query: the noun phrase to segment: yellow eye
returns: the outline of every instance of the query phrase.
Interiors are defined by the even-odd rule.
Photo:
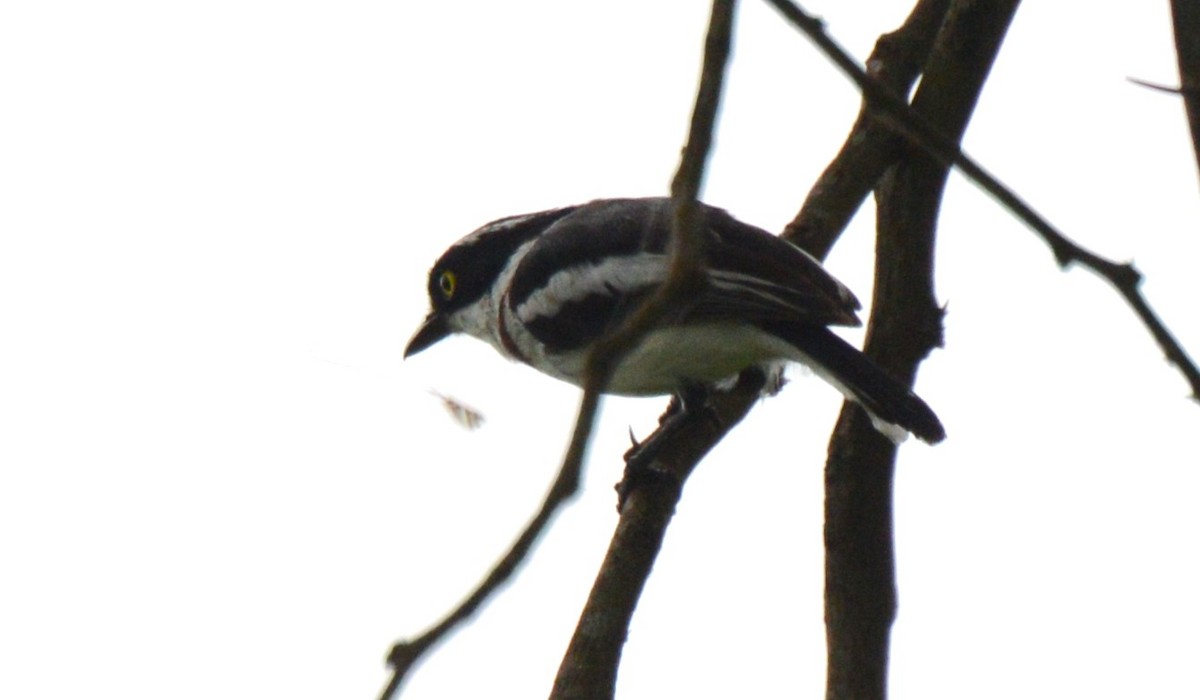
[[[447,270],[442,272],[439,278],[439,286],[443,296],[446,300],[450,300],[454,295],[456,288],[456,275],[451,271]]]

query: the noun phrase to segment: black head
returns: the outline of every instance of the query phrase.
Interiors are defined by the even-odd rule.
[[[405,358],[429,347],[458,330],[450,320],[455,313],[477,303],[488,294],[513,255],[523,244],[539,235],[557,220],[573,211],[575,206],[496,220],[483,226],[454,244],[439,258],[430,271],[427,288],[432,310],[409,342],[404,353]]]

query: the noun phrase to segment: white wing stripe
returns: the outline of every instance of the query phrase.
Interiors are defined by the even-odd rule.
[[[555,315],[563,305],[599,294],[619,295],[662,282],[665,278],[668,257],[661,254],[639,253],[633,256],[609,257],[597,263],[572,267],[556,273],[540,288],[533,293],[515,310],[518,317],[523,323],[530,323],[536,319]]]
[[[750,294],[761,298],[773,305],[805,311],[795,303],[796,291],[786,287],[758,278],[743,274],[719,270],[710,271],[710,281],[713,287],[732,294]],[[783,294],[774,294],[771,290],[779,290]]]

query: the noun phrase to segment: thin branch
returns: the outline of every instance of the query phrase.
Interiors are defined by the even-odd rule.
[[[1176,87],[1130,77],[1126,79],[1133,84],[1152,90],[1174,95],[1181,95],[1186,91],[1180,87]],[[1194,88],[1191,92],[1197,92]]]
[[[710,148],[729,50],[734,0],[715,0],[706,49],[705,65],[688,143],[672,189],[675,209],[670,274],[661,288],[621,327],[600,342],[589,358],[587,376],[576,424],[560,471],[538,512],[474,591],[442,620],[414,640],[396,643],[386,659],[394,674],[381,694],[382,700],[389,700],[398,692],[409,672],[425,654],[443,640],[450,631],[471,617],[518,569],[559,509],[577,493],[581,477],[583,457],[589,442],[599,404],[599,396],[621,357],[667,309],[692,295],[703,279],[700,271],[703,258],[702,236],[696,225],[696,200]],[[571,684],[565,687],[591,687]]]
[[[597,344],[589,358],[587,390],[601,390],[622,355],[669,309],[693,297],[705,283],[702,267],[704,254],[704,236],[698,225],[697,199],[710,151],[731,43],[734,0],[714,0],[706,42],[701,80],[690,124],[688,140],[671,187],[673,211],[669,271],[665,281],[624,324]]]
[[[582,469],[583,458],[599,405],[599,395],[595,392],[584,392],[574,431],[562,467],[538,511],[525,527],[509,549],[471,593],[440,621],[414,639],[396,643],[387,656],[387,663],[394,673],[380,695],[381,700],[396,697],[409,673],[427,653],[445,639],[449,632],[472,617],[484,603],[510,579],[527,557],[560,508],[578,492]]]
[[[613,697],[620,656],[636,603],[648,577],[684,482],[701,457],[746,413],[762,385],[761,373],[749,372],[748,376],[759,375],[758,385],[747,391],[747,375],[743,376],[720,423],[703,418],[686,423],[695,432],[675,444],[689,449],[686,459],[658,467],[670,474],[671,489],[635,489],[626,498],[614,537],[556,677],[551,699]],[[602,387],[621,356],[662,314],[694,297],[703,284],[704,233],[698,225],[697,199],[711,147],[732,41],[735,0],[714,0],[707,34],[701,80],[691,120],[688,139],[672,187],[673,210],[670,271],[667,280],[628,322],[596,349],[589,359],[588,392]],[[662,460],[665,452],[660,452],[655,459]]]
[[[883,173],[899,158],[904,139],[880,121],[865,98],[860,112],[843,146],[812,187],[795,218],[784,229],[782,236],[803,248],[820,260],[825,258],[851,219],[874,189]],[[869,75],[897,95],[907,95],[921,73],[951,0],[919,0],[901,27],[880,37],[866,63]]]
[[[1041,237],[1048,245],[1062,268],[1076,262],[1109,281],[1127,301],[1161,347],[1168,361],[1178,367],[1189,384],[1193,399],[1200,401],[1200,371],[1187,353],[1153,311],[1139,289],[1141,276],[1130,263],[1119,264],[1096,255],[1067,238],[1014,193],[964,153],[953,140],[949,139],[887,88],[869,77],[840,46],[824,33],[822,24],[788,0],[766,0],[812,40],[862,91],[866,99],[893,128],[944,163],[956,166],[965,176],[991,195]]]

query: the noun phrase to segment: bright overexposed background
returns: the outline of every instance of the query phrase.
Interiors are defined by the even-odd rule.
[[[682,143],[696,83],[708,3],[676,0],[457,2],[10,2],[0,9],[0,697],[373,698],[386,679],[383,656],[394,640],[421,631],[471,588],[531,514],[558,468],[579,392],[500,358],[481,342],[453,339],[405,363],[400,350],[425,312],[425,270],[446,246],[489,219],[607,196],[665,194]],[[948,307],[946,345],[922,367],[917,388],[941,415],[951,438],[934,449],[912,440],[901,450],[896,494],[900,611],[893,637],[891,687],[894,698],[1198,697],[1200,513],[1200,413],[1181,378],[1111,288],[1084,270],[1059,271],[1044,245],[985,196],[954,176],[940,222],[937,291]],[[1179,101],[1126,81],[1176,82],[1167,2],[1028,3],[1019,11],[965,140],[967,150],[1082,244],[1144,271],[1146,296],[1188,349],[1200,353],[1200,189]],[[630,632],[618,689],[620,697],[817,697],[823,686],[821,491],[825,443],[841,402],[836,392],[798,371],[783,394],[762,404],[704,463],[690,482]],[[614,493],[629,432],[648,434],[664,400],[609,400],[597,431],[583,495],[561,516],[517,581],[416,670],[405,698],[544,697],[616,520]],[[747,0],[739,10],[736,53],[704,198],[765,229],[781,229],[841,142],[859,105],[855,90],[766,6]],[[857,57],[904,18],[910,0],[807,3]],[[827,262],[833,272],[869,300],[872,222],[866,209]],[[430,389],[483,410],[483,428],[464,431]]]

